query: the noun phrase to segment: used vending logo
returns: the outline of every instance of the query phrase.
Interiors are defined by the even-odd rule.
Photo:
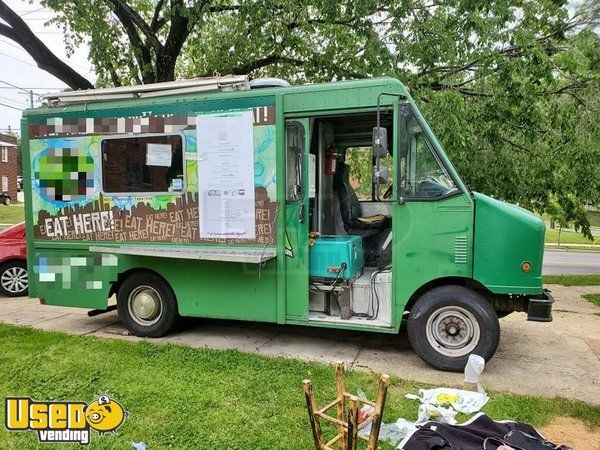
[[[96,430],[100,435],[111,432],[115,434],[128,414],[120,403],[102,394],[98,399],[89,403],[79,402],[35,401],[27,397],[5,397],[5,428],[10,431],[36,431],[40,443],[72,443],[89,444],[91,429]]]

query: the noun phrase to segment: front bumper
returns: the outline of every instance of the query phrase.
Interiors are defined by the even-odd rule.
[[[529,297],[529,302],[527,310],[527,321],[550,322],[553,320],[552,315],[552,306],[555,300],[548,289],[544,289],[542,295]]]

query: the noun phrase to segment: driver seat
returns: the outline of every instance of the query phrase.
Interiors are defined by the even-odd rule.
[[[371,216],[362,216],[361,206],[357,196],[349,181],[349,175],[350,173],[349,166],[339,159],[333,181],[333,188],[337,194],[339,202],[343,225],[347,233],[351,235],[359,235],[363,237],[371,236],[381,231],[390,227],[391,223],[390,218],[382,214]]]

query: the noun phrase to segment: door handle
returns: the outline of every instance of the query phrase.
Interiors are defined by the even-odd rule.
[[[303,223],[305,218],[305,206],[303,202],[302,204],[300,204],[298,209],[297,218],[299,223]]]

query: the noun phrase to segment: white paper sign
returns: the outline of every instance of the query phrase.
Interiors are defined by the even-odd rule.
[[[200,224],[200,238],[222,238],[255,239],[254,159],[253,130],[253,115],[251,110],[245,111],[197,116],[198,187],[199,192]]]
[[[172,163],[172,148],[170,144],[165,144],[147,143],[146,161],[146,165],[151,166],[159,166],[170,167]]]

